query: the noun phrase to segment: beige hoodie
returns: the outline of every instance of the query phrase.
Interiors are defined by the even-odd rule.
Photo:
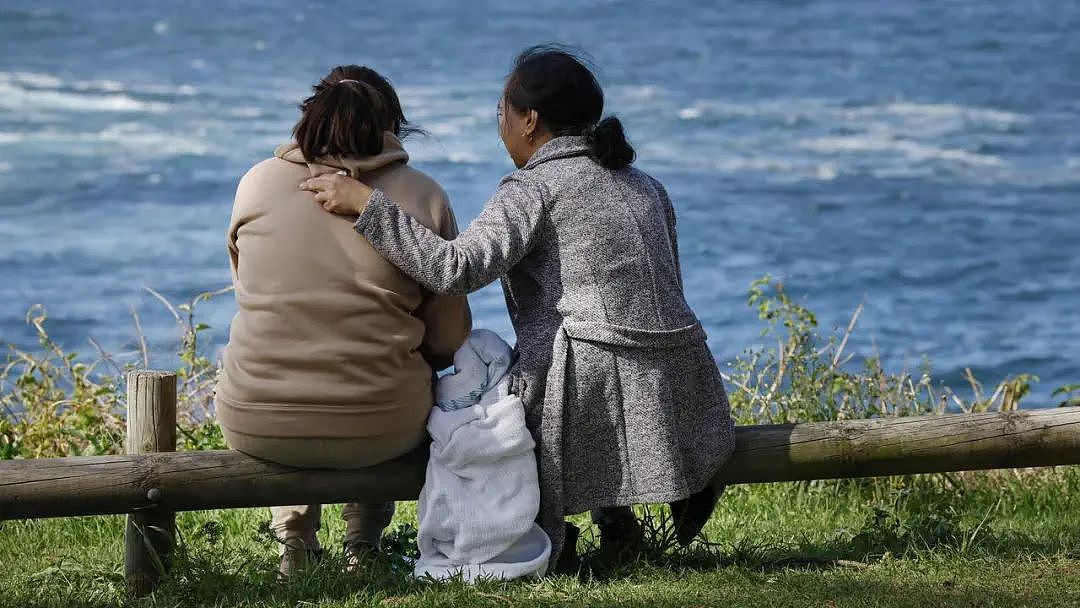
[[[457,227],[445,193],[433,179],[407,165],[408,156],[396,137],[387,133],[382,154],[362,159],[324,159],[308,164],[295,143],[278,147],[273,158],[258,163],[242,178],[236,194],[228,236],[237,305],[217,390],[216,406],[220,423],[230,430],[257,436],[358,438],[422,428],[432,405],[432,369],[427,360],[444,368],[471,328],[471,316],[465,297],[433,296],[382,258],[353,228],[354,218],[331,215],[297,186],[308,177],[344,169],[401,202],[413,217],[448,240],[456,237]]]

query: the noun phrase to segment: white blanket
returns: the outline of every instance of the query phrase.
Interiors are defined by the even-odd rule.
[[[415,565],[415,576],[445,580],[458,575],[470,582],[480,578],[505,579],[544,575],[550,555],[550,540],[535,522],[539,507],[538,477],[532,438],[525,425],[524,410],[520,397],[508,394],[506,376],[512,357],[510,347],[491,331],[476,330],[454,357],[455,373],[439,379],[436,390],[436,403],[427,425],[432,440],[426,478],[418,503],[420,558]]]

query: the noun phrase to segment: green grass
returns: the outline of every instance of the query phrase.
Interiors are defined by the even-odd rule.
[[[363,577],[341,573],[338,540],[344,531],[337,506],[326,510],[322,535],[329,557],[285,584],[274,581],[275,545],[264,530],[269,516],[264,508],[183,513],[177,519],[182,540],[170,577],[154,596],[130,603],[125,597],[122,573],[122,517],[96,517],[0,523],[0,606],[58,606],[486,606],[533,605],[690,606],[1080,606],[1080,498],[1080,469],[1061,468],[1053,470],[917,477],[904,479],[731,487],[706,530],[709,543],[697,543],[688,550],[671,549],[660,508],[641,513],[652,525],[650,552],[640,561],[615,568],[596,565],[594,537],[587,531],[578,547],[588,565],[579,576],[554,576],[539,582],[486,583],[471,587],[459,583],[435,584],[411,581],[400,555],[414,550],[411,530],[416,518],[412,504],[402,505],[388,538],[391,554],[372,564]]]

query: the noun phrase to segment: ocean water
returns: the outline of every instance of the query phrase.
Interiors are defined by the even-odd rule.
[[[117,352],[134,348],[131,309],[138,310],[159,366],[169,366],[176,323],[142,286],[177,300],[225,286],[230,279],[223,238],[238,177],[287,138],[307,88],[336,63],[364,63],[383,71],[397,84],[408,116],[431,133],[406,143],[415,164],[443,183],[463,224],[476,215],[500,177],[513,169],[498,140],[494,110],[503,77],[515,53],[527,44],[553,40],[582,46],[598,66],[611,111],[621,116],[639,153],[638,165],[663,180],[677,205],[687,296],[707,328],[714,353],[723,362],[759,341],[760,322],[744,302],[750,281],[769,272],[828,326],[843,325],[858,304],[866,306],[850,351],[880,354],[892,369],[914,368],[927,356],[940,377],[957,386],[967,366],[988,384],[1022,371],[1041,376],[1029,405],[1049,404],[1053,388],[1080,378],[1080,9],[1073,2],[850,2],[841,0],[724,3],[537,0],[531,3],[414,1],[335,3],[285,1],[97,2],[6,0],[0,7],[0,340],[31,347],[35,337],[23,318],[30,304],[46,304],[52,334],[67,347],[90,352],[89,337]],[[470,298],[478,323],[513,338],[499,289],[491,286]],[[199,307],[214,348],[224,343],[234,303],[228,295]]]

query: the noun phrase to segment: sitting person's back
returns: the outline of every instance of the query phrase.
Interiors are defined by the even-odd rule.
[[[386,80],[368,68],[348,66],[335,68],[301,106],[303,114],[294,131],[296,142],[279,146],[274,157],[259,163],[244,176],[237,190],[228,237],[237,305],[216,394],[216,413],[229,446],[253,456],[301,468],[363,468],[407,453],[426,440],[426,419],[433,405],[433,370],[448,366],[472,326],[466,297],[434,296],[386,261],[353,231],[353,219],[327,214],[298,186],[312,175],[342,171],[364,178],[413,205],[408,213],[446,238],[453,239],[458,231],[445,193],[432,178],[406,165],[408,157],[397,136],[406,124],[395,92]],[[282,543],[281,573],[288,576],[310,552],[319,550],[320,505],[272,507],[272,528]],[[341,512],[346,521],[346,559],[350,562],[375,547],[393,512],[393,503],[370,502],[359,496]]]
[[[259,163],[245,175],[238,188],[228,239],[233,266],[238,311],[233,321],[218,391],[218,416],[225,429],[252,435],[280,437],[368,437],[409,428],[421,433],[432,404],[432,365],[444,367],[465,338],[471,325],[465,298],[431,295],[385,260],[363,240],[356,238],[351,219],[327,214],[297,187],[312,175],[344,169],[376,183],[387,192],[399,191],[401,200],[419,201],[409,214],[448,239],[456,236],[456,227],[445,193],[434,180],[405,164],[408,157],[397,138],[387,132],[381,153],[361,159],[324,159],[308,165],[296,143],[279,146],[275,157]]]

